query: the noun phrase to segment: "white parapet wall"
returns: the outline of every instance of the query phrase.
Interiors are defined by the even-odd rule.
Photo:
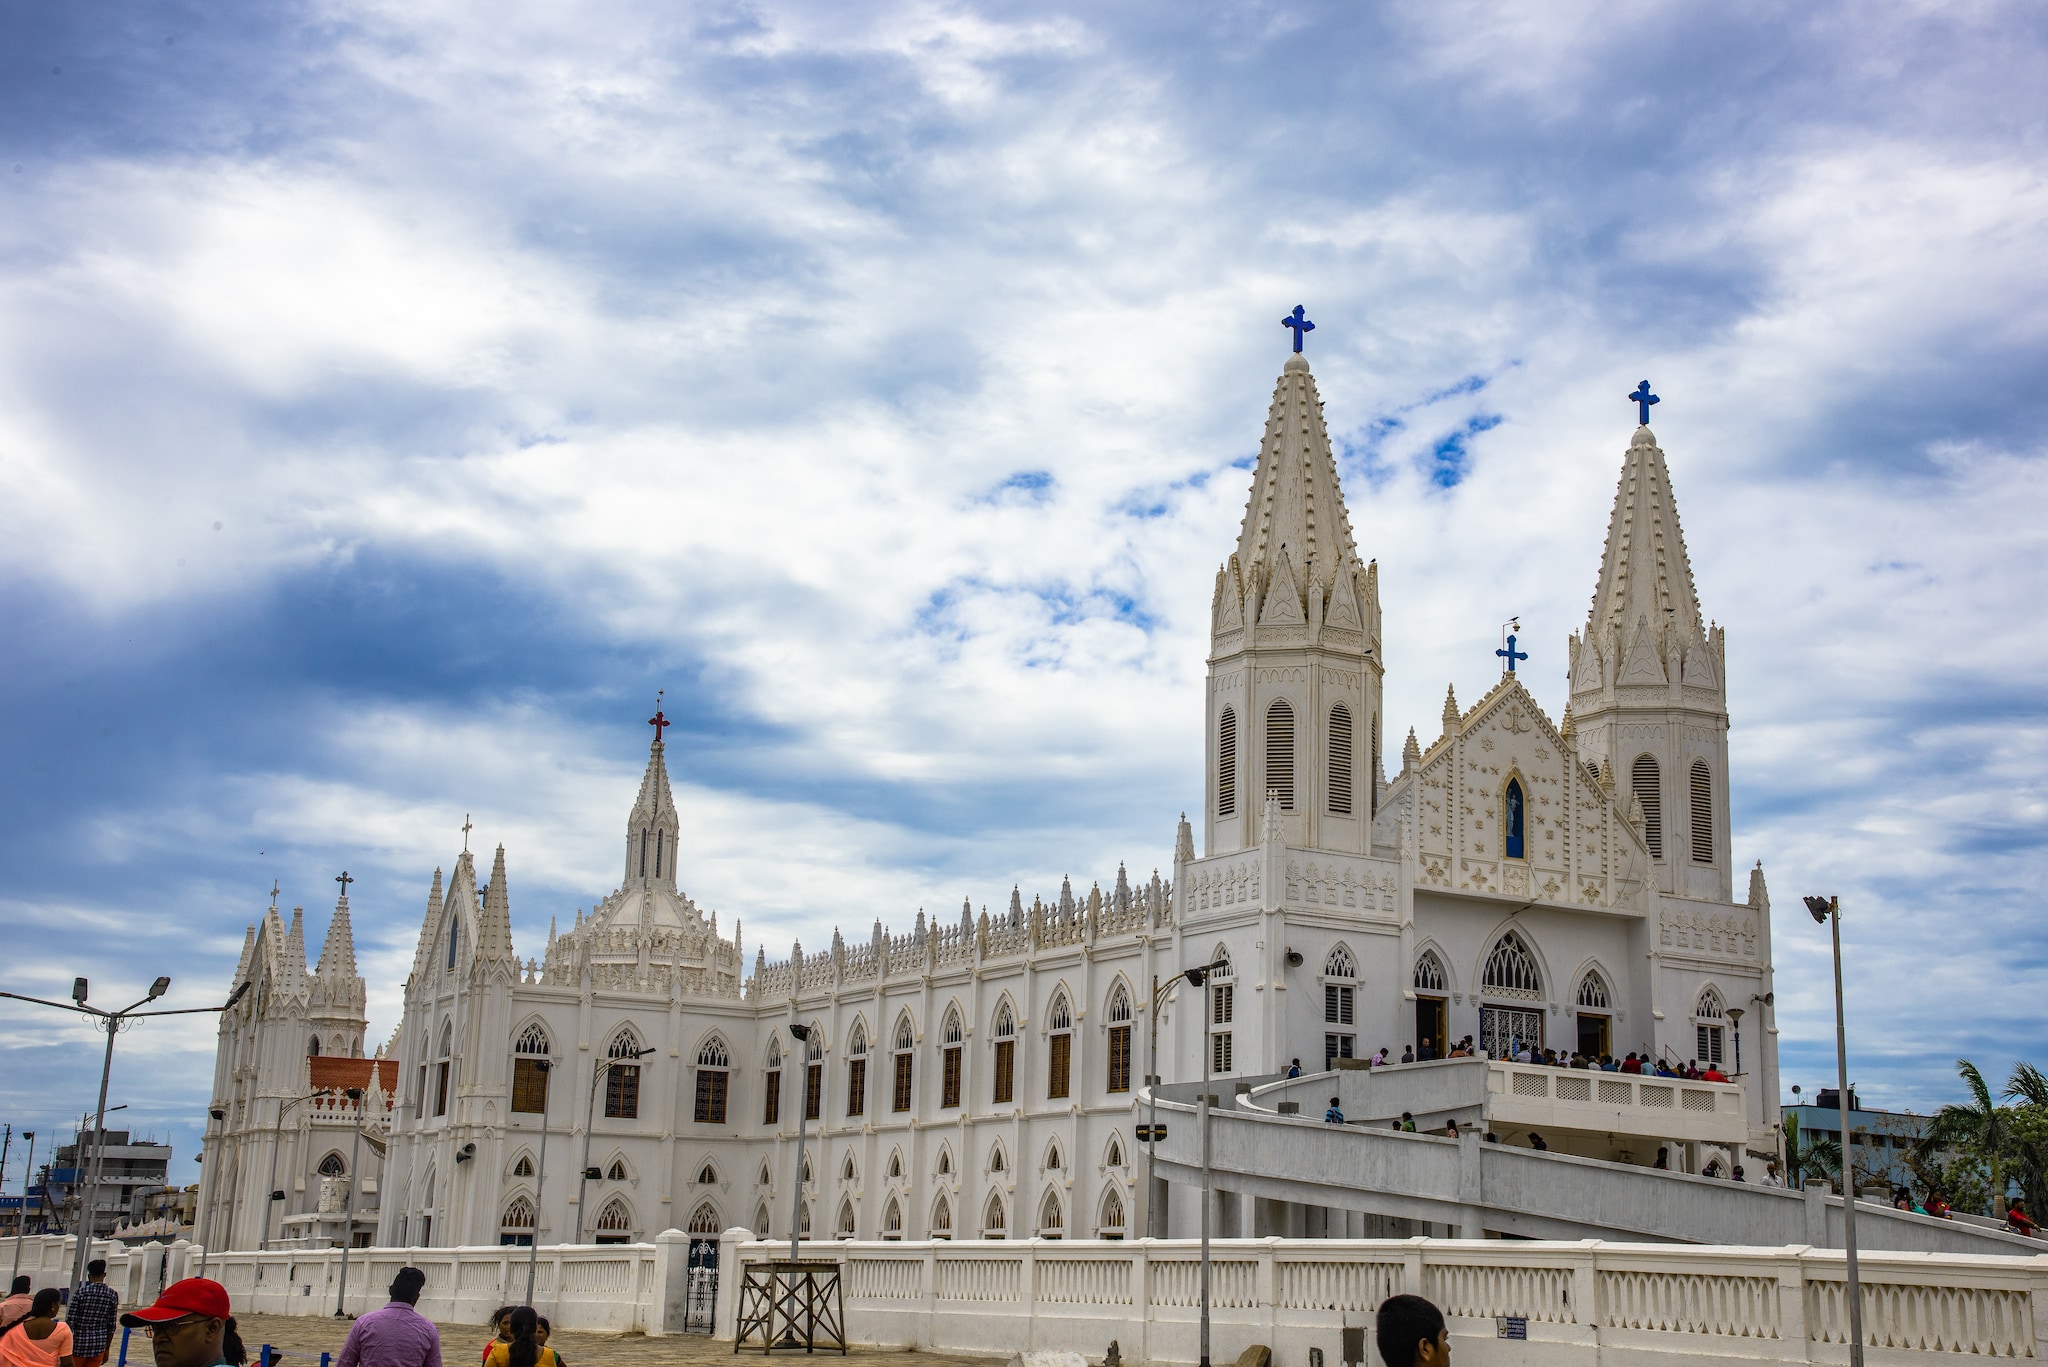
[[[1456,1240],[1352,1241],[1264,1239],[1214,1242],[1211,1261],[1212,1362],[1230,1362],[1252,1343],[1269,1345],[1278,1367],[1307,1367],[1314,1347],[1330,1367],[1341,1364],[1344,1328],[1369,1328],[1380,1301],[1402,1291],[1427,1296],[1448,1315],[1462,1364],[1568,1367],[1727,1362],[1848,1363],[1844,1254],[1801,1246],[1770,1248]],[[856,1343],[1003,1356],[1025,1349],[1073,1350],[1098,1359],[1115,1338],[1127,1362],[1197,1362],[1199,1244],[1186,1241],[1024,1241],[806,1244],[803,1256],[842,1262],[847,1336]],[[1867,1363],[1925,1363],[1958,1355],[2039,1361],[2048,1343],[2048,1258],[1882,1253],[1861,1259]],[[717,1325],[729,1340],[741,1267],[787,1257],[787,1244],[745,1241],[734,1230],[723,1242]],[[1507,1316],[1526,1320],[1526,1342],[1497,1337]]]

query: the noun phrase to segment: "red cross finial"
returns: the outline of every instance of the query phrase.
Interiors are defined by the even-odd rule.
[[[656,743],[660,743],[664,729],[674,724],[667,720],[661,708],[661,700],[664,690],[658,690],[657,697],[657,712],[647,723],[656,729]]]

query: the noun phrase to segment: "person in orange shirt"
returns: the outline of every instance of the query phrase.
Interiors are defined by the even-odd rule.
[[[72,1332],[69,1325],[56,1319],[63,1302],[62,1292],[51,1286],[35,1294],[29,1314],[0,1337],[0,1365],[7,1367],[75,1367]]]

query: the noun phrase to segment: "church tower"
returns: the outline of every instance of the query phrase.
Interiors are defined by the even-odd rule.
[[[1381,786],[1381,621],[1375,565],[1361,563],[1353,539],[1315,383],[1306,359],[1298,352],[1289,358],[1275,387],[1237,548],[1217,573],[1213,601],[1206,721],[1205,855],[1225,854],[1260,845],[1268,794],[1276,794],[1283,844],[1346,853],[1366,853]]]
[[[648,724],[656,728],[640,790],[628,819],[625,876],[622,886],[627,889],[657,888],[673,894],[677,891],[676,872],[679,818],[673,802],[665,761],[662,733],[671,724],[659,708]]]
[[[1727,797],[1727,727],[1723,630],[1702,618],[1663,453],[1647,423],[1638,427],[1625,457],[1592,606],[1584,632],[1570,637],[1570,715],[1581,754],[1597,767],[1603,782],[1625,802],[1651,853],[1658,887],[1667,895],[1725,902],[1733,899]]]

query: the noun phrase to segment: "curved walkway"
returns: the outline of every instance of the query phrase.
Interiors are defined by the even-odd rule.
[[[1476,1132],[1449,1139],[1242,1108],[1213,1085],[1211,1166],[1216,1187],[1247,1198],[1426,1221],[1451,1226],[1466,1238],[1491,1233],[1548,1239],[1619,1238],[1746,1246],[1841,1246],[1842,1199],[1483,1142]],[[1858,1202],[1857,1231],[1861,1247],[1896,1251],[2028,1255],[2048,1251],[2039,1240]],[[1195,1115],[1199,1084],[1172,1084],[1158,1088],[1158,1111],[1169,1137],[1157,1145],[1158,1176],[1178,1184],[1200,1183],[1200,1150]],[[1149,1119],[1142,1094],[1138,1114]]]

